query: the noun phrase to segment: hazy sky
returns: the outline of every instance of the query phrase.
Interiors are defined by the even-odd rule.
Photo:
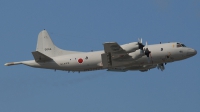
[[[45,28],[48,31],[52,39],[57,46],[64,49],[80,51],[84,51],[99,50],[103,49],[103,43],[112,41],[122,44],[135,41],[142,37],[144,41],[148,41],[148,44],[155,44],[161,42],[182,42],[187,46],[195,49],[200,52],[200,0],[103,0],[96,1],[92,0],[57,0],[56,2],[52,0],[34,0],[30,1],[26,0],[11,1],[7,0],[1,0],[0,5],[0,43],[1,55],[0,62],[1,66],[0,75],[0,112],[135,112],[199,112],[200,108],[200,81],[199,54],[186,60],[167,64],[164,72],[157,69],[153,69],[147,72],[130,71],[125,73],[109,72],[105,70],[79,73],[70,73],[63,71],[58,71],[32,68],[23,65],[7,67],[3,65],[7,62],[29,60],[33,59],[31,52],[35,51],[38,33]]]

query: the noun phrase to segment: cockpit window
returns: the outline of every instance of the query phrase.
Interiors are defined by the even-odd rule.
[[[177,43],[177,47],[181,47],[183,46],[179,43]]]
[[[177,43],[177,47],[187,47],[183,44]]]
[[[181,43],[182,47],[186,47],[183,43],[182,45]]]

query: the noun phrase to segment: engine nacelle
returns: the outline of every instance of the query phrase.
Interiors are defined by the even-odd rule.
[[[143,51],[139,49],[134,52],[128,54],[133,57],[131,58],[135,60],[136,60],[140,58],[145,55],[144,52],[145,51]]]
[[[133,43],[129,43],[127,44],[121,45],[122,49],[123,49],[128,53],[134,52],[139,49],[139,45],[138,42],[131,42]]]

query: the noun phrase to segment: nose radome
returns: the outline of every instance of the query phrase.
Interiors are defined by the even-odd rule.
[[[193,49],[189,49],[187,52],[188,57],[189,56],[193,56],[197,54],[197,51]]]

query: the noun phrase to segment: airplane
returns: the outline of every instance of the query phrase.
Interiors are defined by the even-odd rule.
[[[37,44],[36,51],[32,52],[34,60],[6,63],[5,66],[9,66],[14,65],[23,64],[31,67],[48,69],[68,71],[69,72],[78,72],[98,70],[106,69],[108,71],[122,72],[131,71],[138,71],[145,72],[156,67],[162,71],[165,69],[165,64],[169,63],[182,60],[193,56],[197,54],[197,51],[191,48],[187,47],[183,44],[178,42],[162,43],[151,45],[147,44],[143,46],[142,39],[138,39],[138,42],[132,42],[127,44],[121,45],[115,42],[109,42],[103,43],[104,50],[98,51],[82,52],[65,50],[61,49],[54,45],[47,31],[44,29],[39,33],[38,38]]]

